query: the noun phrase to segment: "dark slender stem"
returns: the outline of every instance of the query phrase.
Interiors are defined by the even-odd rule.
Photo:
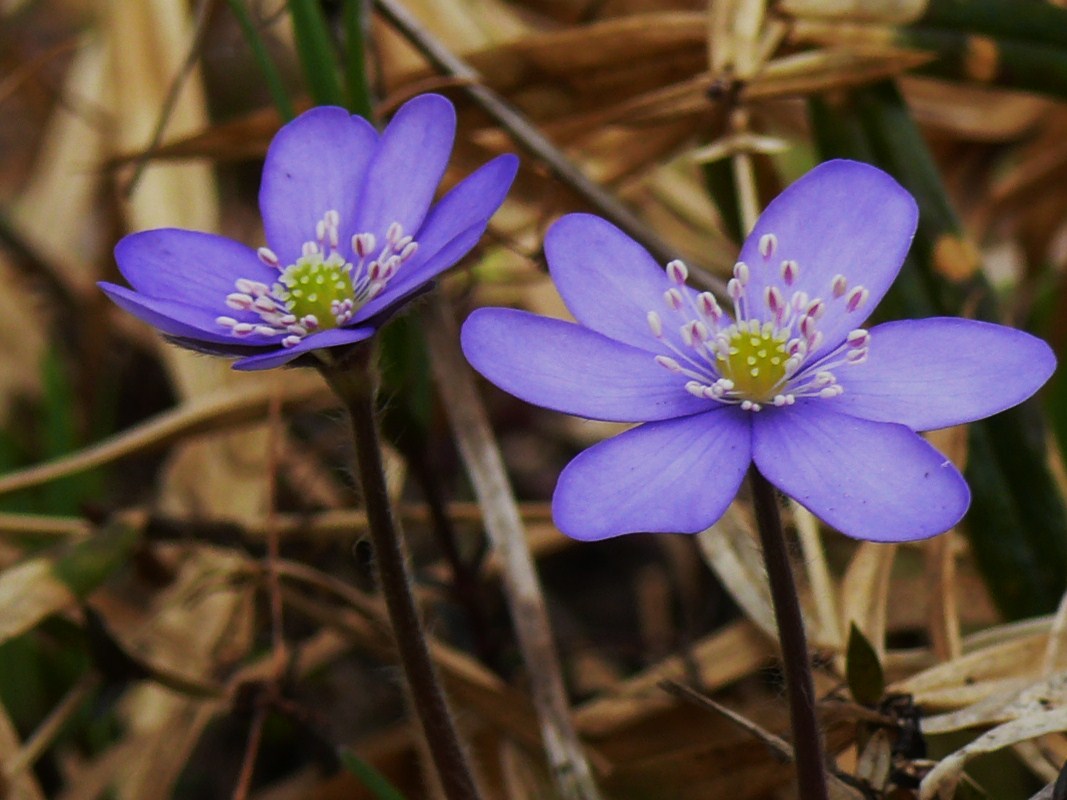
[[[749,475],[760,538],[770,585],[782,654],[783,668],[790,707],[793,748],[800,800],[828,800],[828,792],[821,733],[816,715],[814,687],[802,616],[782,527],[775,489],[753,465]]]
[[[414,705],[445,795],[450,800],[476,800],[480,798],[429,654],[411,587],[403,546],[395,524],[384,477],[375,412],[375,380],[370,347],[356,349],[342,364],[324,366],[320,369],[346,407],[353,427],[357,471],[362,488],[381,589],[385,600],[399,655]]]

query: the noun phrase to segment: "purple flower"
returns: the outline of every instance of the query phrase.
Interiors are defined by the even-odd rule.
[[[430,208],[452,150],[456,116],[451,102],[438,95],[422,95],[405,104],[380,136],[368,122],[337,107],[315,107],[281,128],[266,155],[259,198],[267,244],[257,251],[222,236],[177,229],[148,230],[125,237],[115,248],[116,261],[132,289],[104,282],[99,285],[115,303],[189,348],[241,358],[234,368],[254,371],[279,366],[315,349],[355,343],[370,337],[390,314],[473,248],[509,189],[519,163],[513,155],[499,156],[476,171]]]
[[[1056,360],[1045,342],[1008,327],[954,318],[911,320],[861,327],[897,275],[915,230],[918,209],[910,195],[884,172],[860,163],[833,160],[809,172],[769,205],[744,245],[728,286],[732,309],[724,310],[710,293],[689,289],[685,265],[675,260],[661,270],[646,251],[606,221],[581,213],[562,218],[548,233],[544,244],[552,278],[578,325],[508,309],[477,309],[463,326],[463,350],[474,367],[499,387],[532,403],[562,412],[601,420],[645,423],[580,453],[561,473],[553,500],[553,515],[561,531],[577,539],[596,540],[634,531],[699,532],[721,517],[753,462],[773,485],[849,536],[878,541],[914,540],[940,533],[958,522],[969,505],[970,491],[956,467],[916,433],[977,420],[1017,404],[1035,392],[1053,372]]]

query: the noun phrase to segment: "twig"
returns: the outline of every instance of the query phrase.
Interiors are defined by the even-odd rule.
[[[786,741],[738,713],[686,685],[674,680],[664,680],[659,684],[662,689],[693,704],[706,708],[724,717],[766,745],[774,758],[784,764],[792,763],[794,758],[793,747]]]
[[[5,475],[0,478],[0,495],[45,483],[101,466],[133,453],[164,446],[194,434],[217,430],[232,430],[235,426],[260,421],[266,415],[271,396],[276,390],[270,386],[258,385],[246,390],[223,389],[211,394],[198,397],[135,426],[73,453]],[[306,409],[315,398],[328,394],[320,382],[292,373],[287,376],[282,399],[283,406]]]
[[[5,783],[10,782],[25,769],[30,768],[51,744],[67,722],[79,709],[86,698],[99,682],[99,675],[93,671],[82,677],[43,721],[24,745],[3,767],[3,776]]]
[[[268,704],[259,701],[255,709],[237,783],[232,796],[232,800],[246,800],[250,790],[255,764],[260,748],[264,728],[268,712]]]
[[[456,79],[459,88],[506,131],[515,142],[544,164],[557,179],[585,199],[602,215],[643,245],[658,261],[665,263],[677,257],[676,250],[608,191],[591,180],[565,155],[498,94],[484,84],[478,72],[452,52],[423,27],[399,0],[374,0],[375,6],[384,18],[406,38],[439,71]],[[721,282],[715,281],[716,288],[721,288]]]
[[[539,717],[544,744],[557,786],[565,799],[596,800],[600,795],[573,725],[540,584],[526,543],[521,517],[506,476],[504,465],[467,365],[459,351],[456,327],[447,299],[438,293],[431,298],[423,317],[436,381],[464,462],[484,511],[486,531],[501,559],[511,615],[531,681],[532,698]]]

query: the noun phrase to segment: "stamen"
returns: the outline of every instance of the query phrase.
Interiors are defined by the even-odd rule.
[[[794,260],[784,260],[781,264],[781,276],[784,283],[788,286],[792,286],[796,280],[799,274],[799,264]]]
[[[777,246],[777,239],[776,235],[772,233],[762,235],[759,241],[759,251],[764,260],[768,260],[773,256]]]
[[[266,247],[261,247],[257,249],[257,255],[262,263],[268,266],[276,269],[280,269],[280,263],[277,255],[270,249]]]
[[[666,269],[668,276],[676,285],[680,286],[686,283],[688,276],[688,271],[686,266],[681,260],[672,260],[667,264]]]
[[[266,337],[282,336],[282,346],[290,347],[317,331],[340,326],[351,320],[359,308],[382,293],[403,266],[418,251],[418,244],[396,221],[388,226],[385,236],[386,245],[372,258],[377,246],[377,237],[371,232],[356,233],[349,238],[354,263],[349,262],[339,250],[341,217],[336,209],[326,211],[314,227],[313,238],[304,242],[296,262],[283,267],[276,253],[264,246],[256,251],[261,263],[281,271],[277,281],[271,285],[245,278],[237,278],[234,291],[225,296],[224,301],[229,308],[256,315],[258,319],[240,319],[224,315],[216,318],[217,324],[239,337],[254,335]]]
[[[847,292],[847,280],[845,276],[837,273],[831,281],[831,293],[834,298],[840,298]]]
[[[654,311],[649,311],[647,315],[647,322],[653,334],[657,339],[661,339],[663,336],[663,330],[662,321],[659,315]]]
[[[846,301],[846,307],[849,312],[853,312],[860,308],[866,301],[869,296],[869,291],[865,288],[861,286],[857,286],[848,293]]]

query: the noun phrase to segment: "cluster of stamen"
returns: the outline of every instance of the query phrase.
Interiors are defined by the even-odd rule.
[[[340,217],[337,211],[330,209],[316,225],[316,239],[305,242],[295,263],[283,266],[275,253],[265,246],[258,249],[258,256],[263,263],[279,271],[278,279],[271,285],[258,281],[242,278],[235,281],[235,290],[225,298],[226,305],[234,310],[252,312],[260,318],[253,322],[238,320],[230,316],[219,316],[215,321],[237,337],[283,335],[282,346],[292,347],[314,332],[341,326],[350,320],[358,309],[380,294],[398,271],[416,252],[417,244],[410,235],[405,235],[400,224],[392,223],[387,230],[384,245],[378,251],[376,237],[372,232],[357,233],[351,237],[351,261],[340,250]]]
[[[671,261],[665,269],[673,285],[663,293],[668,317],[675,320],[683,347],[664,334],[665,317],[653,309],[646,315],[651,332],[673,355],[656,355],[656,363],[688,379],[685,389],[698,397],[739,406],[744,410],[759,411],[766,405],[791,406],[800,397],[832,398],[844,392],[834,373],[840,367],[865,362],[869,351],[870,335],[865,329],[853,329],[838,347],[813,359],[825,339],[818,325],[828,312],[838,316],[857,312],[868,301],[869,291],[861,286],[849,286],[844,275],[834,275],[824,297],[809,297],[805,291],[792,290],[802,267],[795,260],[780,260],[775,281],[768,281],[761,297],[753,297],[749,290],[751,269],[745,262],[738,262],[726,287],[735,312],[731,320],[710,292],[695,294],[683,290],[689,273],[681,261]],[[774,233],[761,236],[759,250],[763,263],[755,268],[773,271],[778,242]]]

